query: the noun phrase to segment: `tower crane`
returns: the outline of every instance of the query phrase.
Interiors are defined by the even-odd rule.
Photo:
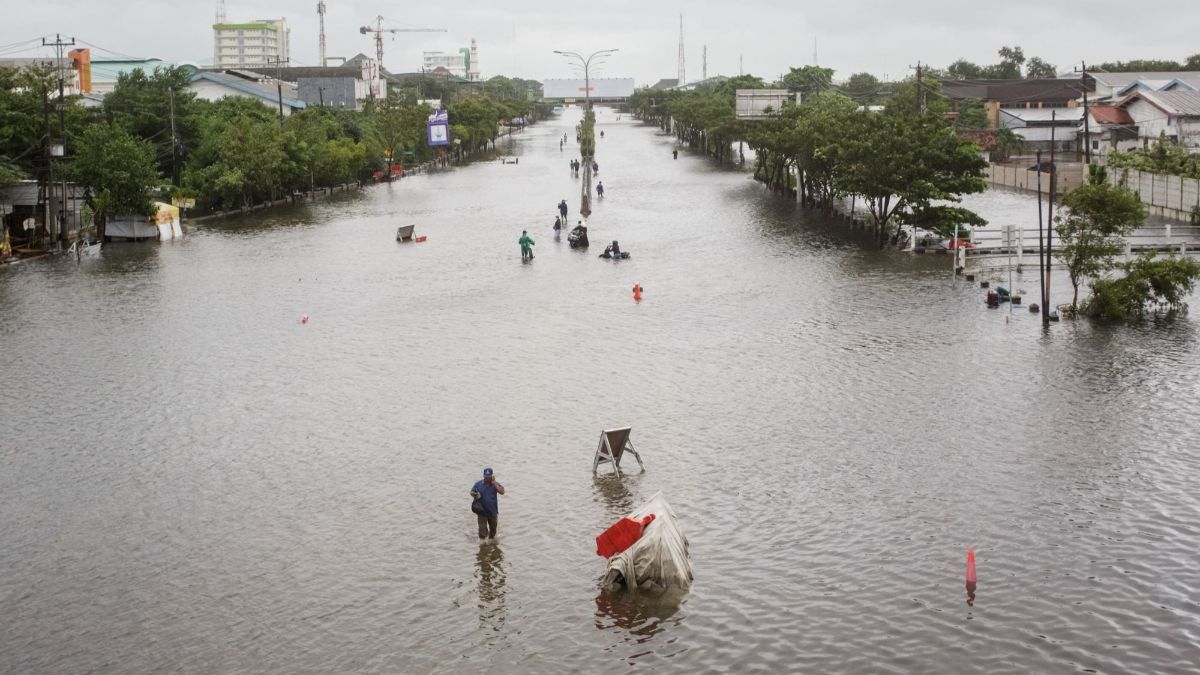
[[[383,28],[383,16],[377,16],[375,27],[367,26],[359,27],[360,34],[374,33],[374,37],[376,44],[376,49],[378,66],[382,72],[383,52],[383,33],[430,32],[448,32],[448,29],[416,28]]]

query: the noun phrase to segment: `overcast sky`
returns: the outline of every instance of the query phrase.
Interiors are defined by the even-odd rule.
[[[737,75],[741,55],[745,72],[773,79],[790,66],[812,64],[815,37],[820,65],[835,69],[838,80],[864,70],[886,79],[901,79],[918,60],[941,67],[960,57],[980,63],[993,63],[1000,45],[1021,45],[1027,56],[1040,56],[1064,70],[1085,59],[1090,62],[1136,58],[1182,58],[1200,51],[1200,12],[1193,0],[1158,0],[1151,15],[1133,13],[1138,6],[1112,0],[1059,3],[1019,0],[996,3],[932,0],[912,4],[886,0],[843,0],[805,3],[799,0],[695,1],[683,4],[620,0],[521,0],[517,2],[384,2],[380,0],[327,0],[327,55],[351,57],[358,52],[374,54],[374,42],[357,29],[383,13],[386,26],[446,28],[449,33],[402,34],[385,39],[385,68],[398,73],[418,69],[423,49],[453,51],[477,38],[484,77],[500,74],[539,79],[571,76],[572,70],[552,50],[590,51],[619,47],[599,76],[634,77],[640,85],[676,75],[680,10],[684,16],[687,79],[700,78],[702,45],[708,46],[708,75]],[[203,64],[212,62],[212,31],[216,3],[204,0],[34,0],[4,0],[0,19],[0,57],[39,55],[46,51],[18,43],[58,32],[93,45],[93,59],[117,54]],[[291,55],[294,66],[318,64],[317,0],[226,0],[229,22],[285,17],[291,30]]]

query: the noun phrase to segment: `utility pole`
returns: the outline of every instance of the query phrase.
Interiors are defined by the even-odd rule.
[[[1089,101],[1088,96],[1087,71],[1086,62],[1081,62],[1081,78],[1080,80],[1083,92],[1084,121],[1085,133],[1085,163],[1090,165],[1092,157],[1091,152]]]
[[[702,80],[707,80],[707,45],[702,45]]]
[[[54,42],[49,42],[43,37],[42,42],[43,46],[54,46],[56,50],[56,57],[55,66],[58,83],[58,105],[60,156],[65,153],[65,109],[64,68],[63,47],[76,45],[75,39],[71,37],[69,42],[63,40],[61,34],[56,34]],[[57,230],[57,238],[62,242],[67,241],[67,231],[62,219],[66,209],[67,196],[65,183],[64,183],[61,196],[63,201],[62,208],[58,214],[58,219],[55,223]],[[49,188],[48,198],[53,201],[54,186],[52,177]],[[47,135],[49,136],[49,124],[47,118]]]
[[[1045,248],[1043,234],[1042,189],[1042,181],[1041,176],[1042,172],[1041,149],[1036,152],[1037,161],[1036,165],[1037,175],[1038,217],[1038,234],[1039,252],[1038,256],[1039,268],[1039,280],[1042,318],[1044,328],[1049,327],[1049,318],[1048,299],[1045,280],[1045,258],[1044,254]]]
[[[175,120],[175,101],[173,88],[169,88],[169,98],[170,120],[172,151],[172,176],[174,184],[178,186],[179,182],[178,161],[177,152],[178,144]]]
[[[686,84],[685,55],[683,24],[683,16],[681,12],[680,17],[680,25],[677,64],[678,73],[677,71],[678,85],[682,86]]]
[[[922,65],[919,61],[916,67],[916,112],[920,115],[924,115],[926,111],[924,87],[922,76]]]
[[[284,122],[284,117],[282,95],[282,89],[281,70],[283,65],[289,62],[290,59],[286,58],[282,59],[274,57],[268,58],[268,65],[276,65],[277,69],[278,114],[281,128]]]
[[[1049,198],[1047,204],[1046,237],[1046,263],[1045,284],[1046,302],[1049,303],[1050,299],[1052,275],[1052,251],[1053,229],[1053,218],[1055,202],[1057,175],[1057,168],[1055,162],[1055,144],[1056,110],[1052,110],[1051,131],[1050,178]],[[1048,307],[1043,319],[1048,323],[1050,319]]]

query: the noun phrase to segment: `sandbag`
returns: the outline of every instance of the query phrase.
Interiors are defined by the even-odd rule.
[[[688,543],[678,526],[677,517],[661,493],[657,493],[628,517],[638,522],[650,515],[654,516],[653,521],[646,525],[639,539],[625,550],[611,557],[602,584],[607,588],[622,586],[632,590],[664,591],[668,589],[689,590],[693,578],[688,553]]]

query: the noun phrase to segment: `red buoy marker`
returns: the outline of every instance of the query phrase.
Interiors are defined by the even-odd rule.
[[[641,283],[635,282],[633,289],[633,296],[636,302],[641,300],[642,290]]]

